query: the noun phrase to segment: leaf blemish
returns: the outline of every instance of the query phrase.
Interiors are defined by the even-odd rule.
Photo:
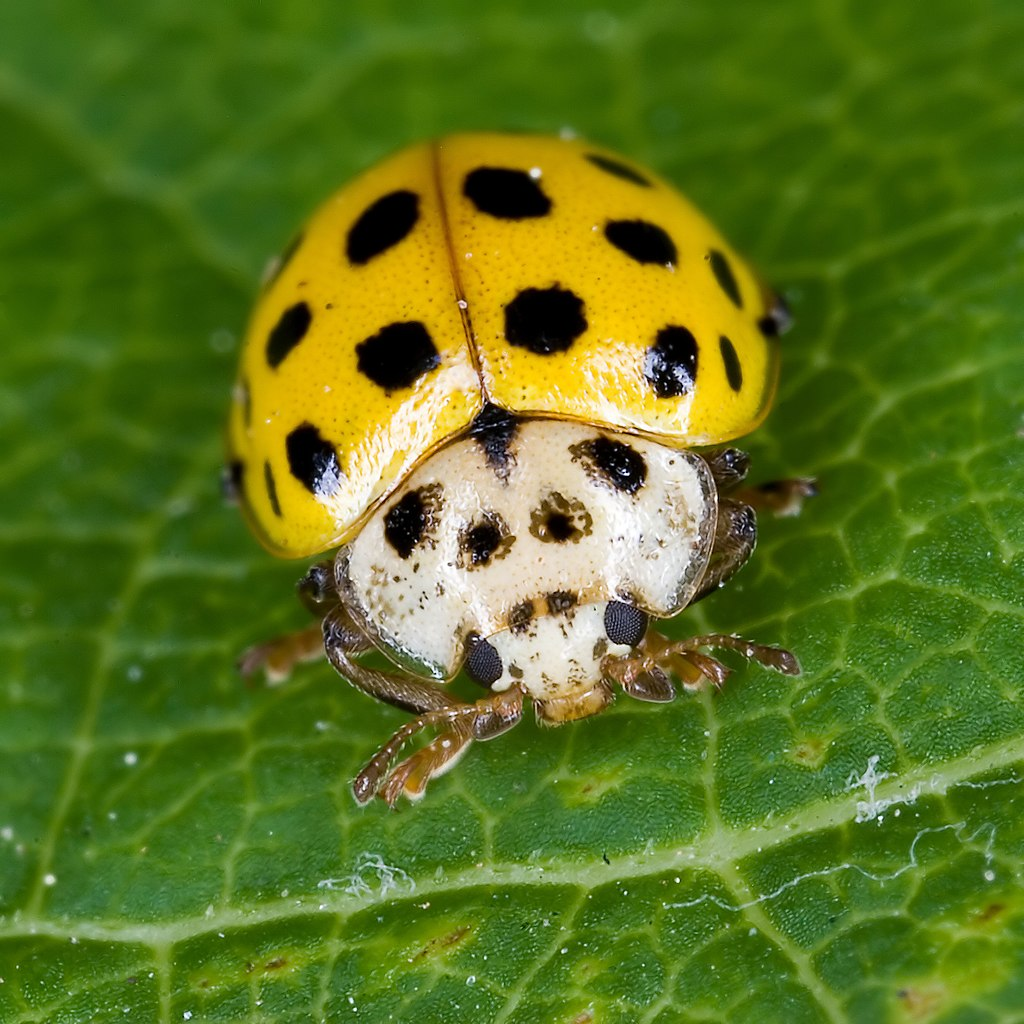
[[[811,737],[800,742],[790,750],[790,759],[802,766],[815,769],[820,768],[824,760],[829,744],[823,737]]]
[[[462,941],[472,930],[471,925],[462,925],[443,935],[430,940],[412,957],[408,959],[411,964],[421,960],[435,952],[449,949]]]

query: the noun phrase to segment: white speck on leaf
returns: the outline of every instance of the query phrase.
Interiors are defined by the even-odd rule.
[[[609,43],[620,31],[619,19],[607,11],[592,11],[585,16],[583,26],[584,35],[591,41],[595,43]]]
[[[230,330],[226,328],[221,328],[212,332],[209,338],[209,344],[212,351],[219,354],[230,353],[236,348],[236,339],[234,333]]]
[[[894,778],[895,774],[885,771],[876,771],[880,759],[879,755],[871,755],[863,775],[850,774],[847,781],[847,790],[863,788],[867,791],[867,799],[856,803],[855,822],[860,823],[872,821],[882,822],[882,813],[888,808],[898,804],[913,804],[923,792],[945,793],[945,785],[935,776],[928,780],[916,782],[906,792],[890,797],[879,797],[875,794],[880,783],[887,779]]]
[[[392,891],[402,889],[415,890],[415,883],[409,874],[400,867],[388,865],[379,854],[364,851],[357,859],[354,873],[347,878],[323,880],[317,883],[317,888],[332,891],[342,891],[351,896],[366,896],[373,895],[375,891],[381,897]]]

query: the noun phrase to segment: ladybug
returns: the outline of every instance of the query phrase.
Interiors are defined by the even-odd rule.
[[[749,558],[756,540],[755,504],[791,512],[814,487],[807,479],[743,489],[748,460],[738,449],[718,446],[753,429],[766,416],[776,385],[780,335],[790,323],[785,305],[694,206],[656,175],[600,147],[576,139],[468,133],[410,147],[363,174],[323,204],[268,272],[245,339],[230,415],[226,480],[259,540],[276,556],[303,558],[337,548],[300,581],[299,596],[319,620],[313,627],[255,647],[242,656],[241,669],[283,679],[297,661],[322,655],[357,689],[414,715],[381,748],[352,783],[356,800],[416,798],[476,740],[492,739],[520,721],[528,697],[540,722],[558,724],[599,713],[620,689],[640,701],[670,702],[676,689],[722,684],[729,670],[703,648],[728,648],[788,675],[800,673],[789,651],[717,634],[670,641],[653,627],[724,584]],[[462,670],[487,692],[476,702],[459,698],[445,685]],[[436,732],[432,740],[395,765],[404,743],[426,727]],[[391,665],[384,671],[361,658],[382,651]]]

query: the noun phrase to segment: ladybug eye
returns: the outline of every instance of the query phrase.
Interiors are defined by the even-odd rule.
[[[471,645],[465,664],[465,670],[470,677],[482,685],[489,686],[498,680],[504,672],[500,656],[495,647],[483,638],[476,637],[470,641]]]
[[[609,640],[614,643],[636,646],[640,643],[646,632],[648,624],[648,615],[640,609],[623,602],[609,602],[606,609],[604,619],[605,630]]]

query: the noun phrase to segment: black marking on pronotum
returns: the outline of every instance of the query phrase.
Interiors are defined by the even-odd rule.
[[[540,507],[531,511],[530,534],[539,541],[546,543],[577,543],[582,537],[591,535],[593,525],[593,518],[582,502],[576,499],[568,499],[559,492],[550,492],[541,502]]]
[[[402,559],[407,559],[415,548],[421,541],[427,528],[429,511],[423,488],[407,493],[387,511],[384,517],[384,534],[388,543]]]
[[[553,591],[548,594],[546,598],[548,609],[551,614],[565,614],[575,607],[578,602],[577,594],[567,591]]]
[[[465,549],[473,565],[484,565],[488,563],[491,557],[501,542],[501,533],[493,523],[484,522],[470,528],[467,532],[465,539]]]
[[[459,533],[459,546],[462,557],[459,564],[471,570],[487,566],[494,560],[505,558],[514,543],[514,538],[510,533],[507,525],[499,515],[492,511],[484,511],[479,517]]]
[[[521,633],[528,627],[534,616],[534,607],[532,601],[526,600],[518,604],[511,609],[508,616],[508,627],[513,634]]]
[[[628,444],[602,436],[571,446],[570,450],[574,458],[582,458],[591,476],[625,494],[633,495],[645,484],[647,473],[646,462],[642,454]]]
[[[502,479],[506,478],[511,464],[514,460],[511,445],[516,432],[518,422],[515,416],[494,404],[487,403],[474,419],[468,432],[482,448],[489,464]]]

